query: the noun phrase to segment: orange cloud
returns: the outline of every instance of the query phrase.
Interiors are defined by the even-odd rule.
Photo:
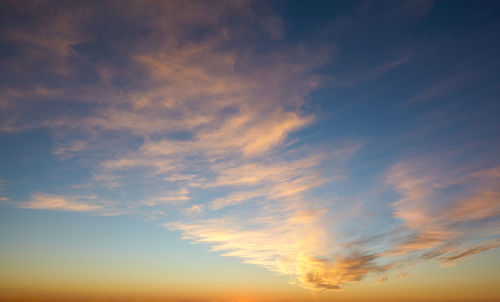
[[[420,251],[427,251],[422,255],[424,259],[440,258],[443,263],[450,263],[454,261],[499,246],[495,243],[470,249],[471,242],[487,240],[488,236],[499,235],[492,221],[500,217],[500,178],[498,172],[498,167],[465,173],[458,171],[448,170],[445,174],[437,164],[432,167],[421,161],[410,161],[400,163],[394,166],[386,179],[402,197],[397,202],[393,203],[394,211],[394,216],[402,220],[407,228],[412,232],[402,238],[398,244],[393,247],[392,253],[399,254],[414,253]],[[461,194],[448,193],[442,196],[439,190],[444,190],[451,186],[461,187]]]
[[[230,217],[214,220],[195,221],[189,224],[169,223],[164,225],[170,229],[182,231],[184,239],[213,244],[212,251],[221,251],[223,256],[228,256],[242,258],[244,262],[259,265],[279,274],[288,275],[292,277],[291,283],[314,290],[325,290],[340,289],[346,284],[359,281],[369,273],[387,271],[391,265],[381,266],[376,264],[377,255],[354,253],[347,256],[337,256],[326,260],[324,252],[330,248],[325,245],[333,243],[325,238],[324,227],[321,223],[321,217],[326,213],[325,209],[314,211],[295,211],[284,215],[283,213],[272,216],[264,217],[257,215],[255,219],[249,218],[246,223],[236,217]]]
[[[63,211],[73,211],[80,212],[93,211],[97,210],[102,209],[102,206],[89,202],[88,201],[92,201],[95,197],[91,197],[81,198],[79,199],[86,199],[87,202],[79,201],[72,200],[65,197],[53,195],[38,193],[34,193],[31,201],[20,204],[19,206],[23,208],[36,209],[45,209]]]

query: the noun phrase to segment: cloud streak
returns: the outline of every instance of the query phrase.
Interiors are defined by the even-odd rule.
[[[500,178],[497,174],[498,167],[468,172],[450,169],[444,170],[443,168],[421,159],[417,159],[399,163],[391,168],[387,180],[401,195],[401,199],[393,203],[394,216],[403,222],[405,228],[411,231],[407,236],[403,237],[401,243],[394,246],[392,251],[397,254],[414,254],[417,258],[420,251],[427,251],[423,255],[424,259],[438,258],[445,264],[498,246],[498,239],[490,239],[498,235],[498,220],[500,216]],[[471,244],[478,247],[469,248]],[[450,193],[449,188],[455,189]],[[485,245],[479,244],[481,242],[485,242]]]
[[[199,221],[189,224],[170,223],[165,225],[170,229],[182,231],[184,239],[192,240],[196,242],[212,244],[212,251],[221,251],[222,255],[241,258],[247,263],[259,265],[279,274],[288,275],[292,277],[291,283],[316,291],[341,289],[345,284],[359,281],[369,274],[382,272],[388,270],[392,265],[380,265],[376,263],[378,255],[355,252],[345,255],[340,254],[334,257],[324,252],[330,249],[333,242],[327,239],[324,226],[320,222],[326,213],[325,209],[291,212],[287,215],[257,216],[247,220],[245,225],[242,218],[227,217],[217,220],[209,220]]]
[[[71,198],[61,196],[45,194],[41,193],[35,193],[30,201],[21,203],[19,206],[23,208],[32,209],[52,210],[63,211],[68,211],[83,212],[94,211],[99,210],[103,208],[102,206],[94,203],[95,196]]]

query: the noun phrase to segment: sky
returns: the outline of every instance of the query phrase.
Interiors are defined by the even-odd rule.
[[[39,1],[2,1],[0,7],[0,299],[4,301],[270,301],[365,301],[500,301],[500,17],[500,3],[493,1],[128,1]]]

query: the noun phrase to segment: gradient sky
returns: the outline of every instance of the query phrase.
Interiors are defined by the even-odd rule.
[[[500,2],[491,1],[120,1],[2,1],[0,5],[0,301],[368,301],[500,301]]]

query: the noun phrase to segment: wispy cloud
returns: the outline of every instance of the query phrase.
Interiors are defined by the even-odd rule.
[[[176,204],[189,202],[192,198],[188,195],[189,191],[185,188],[180,188],[180,189],[176,191],[166,192],[165,194],[148,199],[143,201],[145,205],[150,206],[154,206],[164,204],[169,204],[174,205]]]
[[[496,173],[498,167],[475,171],[465,171],[461,169],[443,170],[443,165],[433,165],[424,159],[411,160],[413,161],[402,162],[392,167],[388,177],[388,182],[400,193],[402,198],[393,204],[394,216],[402,220],[405,227],[412,231],[403,237],[402,241],[393,248],[395,254],[417,253],[425,250],[424,259],[439,258],[444,262],[448,262],[469,256],[497,246],[498,241],[486,245],[490,248],[479,247],[470,249],[471,244],[490,240],[491,236],[498,235],[497,221],[500,217],[500,195],[498,191],[500,184],[500,179]]]
[[[53,104],[64,97],[91,108],[82,115],[67,116],[67,110],[37,116],[38,120],[26,122],[22,113],[26,111],[17,101],[31,98],[30,87],[9,96],[8,112],[12,118],[2,126],[4,130],[17,131],[32,127],[48,126],[57,133],[59,144],[53,153],[62,158],[85,152],[100,152],[93,176],[88,185],[99,184],[111,190],[122,189],[129,175],[162,184],[135,201],[118,203],[110,207],[93,199],[36,193],[30,201],[18,204],[23,208],[69,211],[116,213],[129,210],[138,213],[161,213],[166,207],[178,213],[178,223],[168,223],[169,227],[183,231],[186,238],[216,243],[215,250],[228,249],[227,253],[276,271],[294,276],[297,283],[310,287],[329,288],[358,279],[353,277],[335,281],[323,271],[340,270],[340,262],[334,264],[320,260],[323,231],[319,221],[326,211],[319,203],[308,204],[306,197],[311,190],[339,177],[341,171],[332,171],[330,175],[323,173],[319,166],[327,157],[306,147],[301,151],[290,151],[290,135],[314,122],[314,115],[303,111],[302,106],[307,95],[320,85],[321,79],[312,71],[328,58],[327,52],[299,45],[291,48],[276,47],[265,54],[242,45],[248,45],[247,36],[258,35],[278,43],[284,34],[282,21],[275,15],[258,16],[248,3],[221,3],[207,7],[201,2],[188,5],[178,2],[150,4],[163,13],[156,17],[150,15],[151,6],[132,1],[124,4],[130,10],[116,10],[110,21],[139,18],[142,26],[149,27],[151,34],[135,34],[133,26],[128,28],[140,43],[128,43],[126,36],[119,35],[110,43],[102,42],[81,18],[64,32],[58,32],[50,39],[44,39],[44,33],[31,33],[21,28],[12,29],[7,38],[25,49],[24,56],[35,50],[40,56],[29,56],[36,62],[54,61],[65,70],[67,89],[58,89],[56,94],[46,94],[44,101]],[[101,44],[105,43],[123,64],[96,64],[85,50]],[[141,143],[132,145],[125,139],[116,139],[110,151],[95,146],[106,146],[109,134],[137,138]],[[207,200],[197,198],[199,191],[220,190],[216,197]],[[73,10],[63,10],[59,22],[71,21]],[[247,224],[246,207],[255,208],[252,215],[253,231]],[[89,82],[82,84],[80,72],[91,69]],[[198,32],[199,25],[206,29],[202,38],[190,39]],[[239,16],[236,24],[225,21],[226,15]],[[240,211],[229,222],[225,218],[228,211]],[[124,79],[134,82],[125,89],[118,83]],[[353,259],[347,257],[342,265],[348,267]],[[257,18],[262,27],[251,27]],[[281,241],[268,245],[274,237]],[[357,148],[349,148],[348,157]],[[109,7],[123,4],[109,3]],[[85,10],[95,12],[92,6]]]
[[[95,196],[66,197],[62,196],[52,195],[40,193],[36,193],[32,195],[31,201],[20,203],[19,207],[31,209],[55,210],[62,211],[71,211],[80,212],[95,211],[103,208],[102,206],[95,203]]]
[[[183,238],[213,244],[212,251],[222,251],[224,256],[243,258],[244,262],[262,266],[276,273],[292,276],[292,283],[314,290],[325,290],[340,289],[346,284],[362,280],[368,273],[381,272],[389,269],[391,265],[380,265],[376,263],[378,255],[355,252],[345,255],[339,254],[333,257],[325,251],[331,250],[332,241],[327,238],[322,218],[326,213],[326,209],[280,212],[272,216],[265,216],[261,213],[249,219],[230,217],[214,220],[196,221],[190,224],[170,223],[165,225],[172,230],[179,230],[183,232]]]
[[[500,242],[498,241],[491,241],[486,243],[478,245],[460,252],[449,255],[441,259],[442,264],[447,265],[454,265],[464,258],[467,257],[489,250],[494,249],[500,247]]]

